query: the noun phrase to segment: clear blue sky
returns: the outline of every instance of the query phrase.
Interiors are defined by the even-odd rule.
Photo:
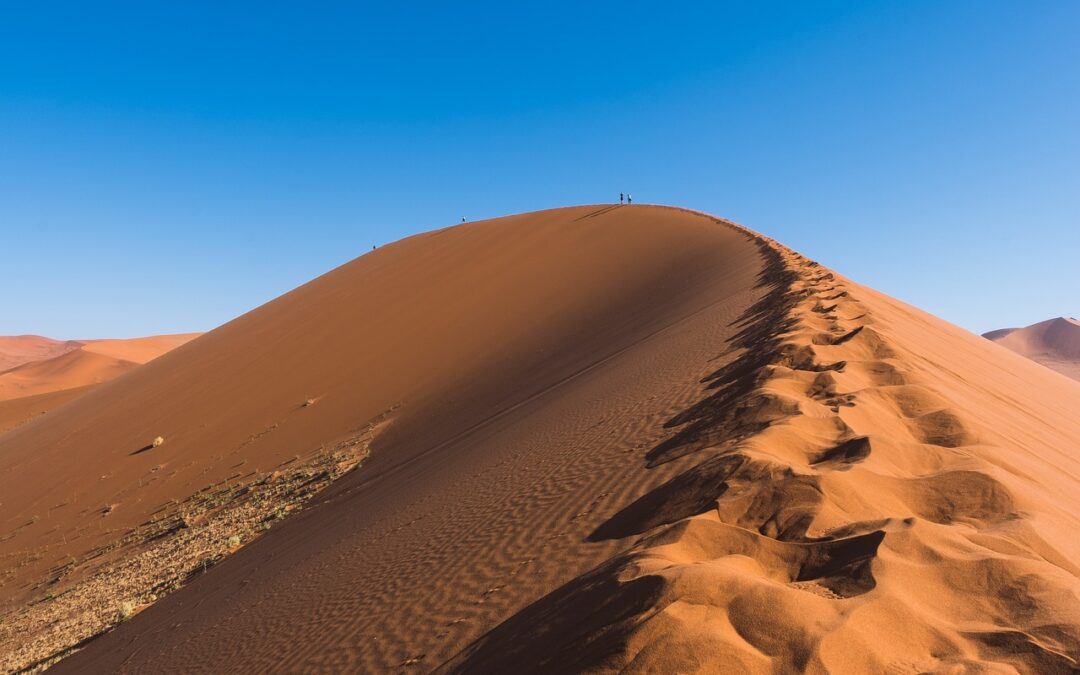
[[[0,35],[0,334],[38,333],[64,338],[118,336],[209,329],[381,243],[454,222],[569,204],[610,201],[626,189],[639,201],[688,206],[738,220],[871,285],[977,332],[1080,313],[1080,2],[1019,1],[645,3],[622,2],[435,3],[258,3],[5,3]]]

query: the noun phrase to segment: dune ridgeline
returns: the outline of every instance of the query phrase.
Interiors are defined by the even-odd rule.
[[[680,209],[637,205],[574,207],[477,222],[417,236],[375,250],[141,367],[0,436],[0,668],[69,672],[750,672],[1076,672],[1080,650],[1080,385],[970,333],[842,277],[774,241],[727,221]]]

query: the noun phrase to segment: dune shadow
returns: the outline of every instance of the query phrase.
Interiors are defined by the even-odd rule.
[[[630,636],[657,611],[667,583],[661,576],[645,575],[626,581],[624,572],[635,567],[633,551],[676,541],[687,528],[705,527],[709,536],[693,540],[710,548],[709,558],[744,553],[799,589],[808,584],[842,598],[863,594],[876,587],[871,564],[886,533],[880,530],[844,537],[808,537],[809,527],[824,501],[819,475],[799,475],[789,467],[748,455],[738,444],[780,420],[801,414],[798,405],[762,388],[778,368],[815,372],[842,370],[846,362],[819,364],[812,346],[795,344],[788,336],[800,325],[795,307],[814,291],[797,287],[801,272],[767,241],[748,235],[757,244],[763,263],[754,287],[762,296],[728,326],[737,330],[726,344],[729,361],[701,379],[703,397],[663,423],[672,434],[644,454],[648,468],[700,453],[701,460],[617,511],[586,537],[594,542],[644,536],[635,547],[519,611],[443,665],[437,672],[582,672],[617,662]],[[845,440],[813,458],[821,465],[845,469],[869,456],[869,440],[862,436]],[[715,508],[719,519],[692,519]],[[856,329],[838,339],[842,343],[860,334]],[[818,265],[809,261],[803,267],[812,269]]]
[[[798,274],[788,268],[779,254],[764,242],[756,241],[766,265],[758,276],[755,288],[768,289],[764,295],[731,324],[742,328],[729,340],[729,354],[742,351],[735,359],[708,375],[702,380],[713,393],[667,421],[664,428],[678,429],[673,435],[650,450],[645,456],[650,467],[679,458],[708,446],[715,446],[757,433],[769,424],[751,415],[743,415],[747,400],[767,375],[766,367],[783,359],[786,350],[781,336],[795,326],[797,320],[789,315],[800,296],[789,291]]]
[[[844,441],[819,453],[809,460],[811,465],[820,467],[825,466],[838,470],[844,470],[856,463],[863,461],[870,455],[871,447],[869,438],[865,436],[858,436]]]
[[[595,217],[612,211],[621,207],[623,204],[612,204],[614,205],[605,206],[574,219],[575,222],[585,219]]]
[[[644,576],[624,582],[618,580],[618,571],[626,561],[620,556],[577,578],[524,608],[477,640],[456,656],[436,669],[437,673],[501,674],[506,673],[557,673],[588,672],[622,650],[624,642],[635,626],[634,619],[656,605],[665,584],[658,576]]]
[[[712,458],[679,475],[646,494],[621,510],[593,531],[588,537],[589,542],[623,538],[641,533],[660,525],[669,523],[701,513],[715,506],[716,499],[728,489],[727,479],[746,463],[745,457],[733,454]]]
[[[729,343],[729,353],[738,352],[738,357],[701,379],[710,394],[666,422],[665,428],[676,429],[672,436],[652,448],[645,456],[648,466],[653,467],[707,449],[721,453],[682,473],[623,508],[589,535],[589,541],[623,538],[706,511],[728,490],[730,478],[739,471],[757,472],[756,468],[747,467],[745,458],[723,448],[760,432],[776,419],[793,413],[774,400],[754,394],[768,375],[770,365],[793,357],[781,337],[796,325],[791,310],[802,296],[790,290],[798,275],[789,268],[779,254],[764,242],[756,241],[765,264],[754,287],[766,290],[763,296],[730,325],[740,327]]]

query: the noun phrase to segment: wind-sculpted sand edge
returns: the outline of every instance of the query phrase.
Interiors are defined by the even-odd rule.
[[[673,435],[645,455],[650,467],[692,454],[702,461],[614,514],[591,538],[602,539],[642,535],[631,549],[525,608],[441,667],[441,672],[957,672],[1076,672],[1080,661],[1080,580],[1066,539],[1047,541],[1046,532],[1062,534],[1051,522],[1076,525],[1076,509],[1033,511],[1029,494],[1039,477],[1012,468],[1001,435],[936,388],[935,373],[942,372],[941,389],[968,384],[934,353],[912,354],[900,328],[925,316],[851,282],[783,246],[726,221],[755,238],[768,263],[758,282],[769,292],[741,318],[741,331],[730,345],[741,357],[703,379],[702,398],[667,424]],[[1049,458],[1075,470],[1075,456]],[[1039,469],[1060,473],[1052,464]]]

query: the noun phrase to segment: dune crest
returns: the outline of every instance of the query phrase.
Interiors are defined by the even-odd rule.
[[[0,611],[11,611],[0,628],[0,652],[14,663],[50,662],[102,630],[111,629],[54,668],[114,670],[386,672],[409,660],[436,665],[531,600],[608,558],[626,544],[584,540],[609,509],[635,498],[666,477],[632,460],[641,445],[659,441],[664,420],[695,389],[696,369],[756,295],[752,282],[761,262],[749,239],[698,215],[658,208],[599,205],[535,212],[427,233],[374,250],[0,439],[0,555],[8,574],[0,578]],[[320,462],[354,439],[363,461],[299,509],[286,493],[269,513],[246,507],[289,476],[326,473]],[[130,660],[127,640],[145,627],[155,632]],[[174,648],[190,628],[203,635],[196,650]],[[362,438],[374,420],[382,420],[370,439]],[[292,626],[296,616],[308,617],[301,631]],[[206,592],[209,598],[190,602],[187,594]]]
[[[138,364],[144,364],[200,336],[202,333],[181,333],[150,336],[137,338],[117,339],[98,339],[85,341],[82,350],[88,352]]]
[[[444,664],[440,671],[468,673],[577,671],[620,672],[952,672],[959,668],[982,672],[1067,673],[1080,669],[1080,569],[1077,565],[1080,411],[1080,388],[1030,368],[1014,378],[993,363],[993,353],[961,330],[847,280],[763,236],[758,239],[770,265],[761,280],[770,293],[746,314],[732,348],[744,350],[739,360],[706,376],[702,399],[668,422],[674,434],[645,455],[653,466],[692,453],[701,462],[620,511],[591,535],[598,538],[644,535],[630,550],[533,604]],[[1026,415],[1030,404],[1047,418],[1033,421]]]

